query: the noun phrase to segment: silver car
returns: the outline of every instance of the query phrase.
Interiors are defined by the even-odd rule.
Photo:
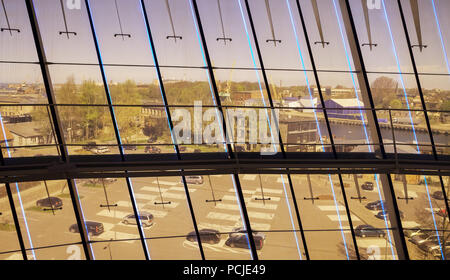
[[[142,212],[140,213],[139,214],[139,218],[141,222],[144,227],[148,227],[153,225],[153,221],[154,217],[151,213],[146,212]],[[126,224],[136,224],[136,219],[134,214],[129,214],[123,218],[122,223]]]

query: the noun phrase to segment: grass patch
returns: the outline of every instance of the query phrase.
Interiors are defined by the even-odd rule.
[[[0,223],[0,231],[14,231],[16,230],[14,225],[6,223]]]

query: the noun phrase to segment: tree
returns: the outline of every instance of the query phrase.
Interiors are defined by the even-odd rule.
[[[393,109],[398,109],[402,108],[402,102],[398,99],[393,99],[389,104],[389,106]]]
[[[375,106],[380,107],[388,107],[391,101],[396,98],[396,93],[398,85],[394,79],[388,77],[382,76],[376,79],[371,85],[372,96],[374,100]]]

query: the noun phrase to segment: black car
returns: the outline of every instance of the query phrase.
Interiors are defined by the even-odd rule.
[[[97,146],[96,142],[88,142],[86,146],[83,146],[83,149],[89,151]]]
[[[216,244],[219,243],[221,238],[218,230],[210,229],[203,229],[199,230],[199,233],[201,240],[202,243]],[[187,240],[193,242],[197,242],[197,236],[195,231],[189,232],[186,238]]]
[[[94,236],[99,235],[104,232],[104,227],[102,223],[98,222],[90,221],[85,221],[89,237],[90,236]],[[78,225],[77,224],[73,224],[69,227],[69,231],[73,233],[78,233],[79,231]]]
[[[373,202],[368,203],[365,207],[370,210],[381,210],[383,209],[382,204],[383,206],[385,205],[385,201],[382,201],[378,200]]]
[[[133,145],[123,145],[123,149],[126,150],[130,150],[134,151],[137,150],[137,146]]]
[[[372,191],[374,189],[374,185],[373,182],[364,182],[361,186],[362,189],[365,190]]]
[[[439,200],[443,200],[445,199],[444,195],[442,191],[437,191],[433,193],[432,196],[434,199]]]
[[[249,245],[247,235],[243,234],[239,235],[235,235],[231,237],[229,237],[225,243],[225,245],[226,245],[233,248],[235,247],[242,248],[249,248]],[[253,235],[254,243],[255,241],[255,246],[257,250],[261,250],[264,244],[264,238],[258,235]]]
[[[63,204],[62,200],[60,198],[54,197],[46,197],[48,198],[41,199],[37,201],[36,202],[36,206],[39,207],[44,208],[44,207],[57,209],[58,208],[62,208]]]
[[[384,218],[388,219],[389,218],[389,214],[385,209],[384,213],[383,211],[379,211],[375,216],[380,219],[384,219]],[[402,211],[399,211],[400,217],[402,220],[404,217],[404,215]]]
[[[355,228],[355,235],[361,237],[383,237],[385,236],[385,232],[383,230],[372,227],[374,226],[369,225],[365,224],[367,225],[360,225]]]

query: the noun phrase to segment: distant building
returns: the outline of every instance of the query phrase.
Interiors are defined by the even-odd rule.
[[[162,104],[155,101],[144,101],[144,105],[141,108],[141,112],[143,116],[146,116],[154,118],[166,118],[165,108],[162,105]]]
[[[352,98],[350,99],[330,99],[325,101],[325,108],[327,108],[328,117],[335,118],[352,119],[361,120],[361,112],[360,108],[364,108],[364,103],[356,98]]]
[[[42,123],[34,122],[27,122],[29,123],[24,123],[10,124],[6,125],[7,128],[13,136],[13,140],[14,146],[20,146],[33,145],[46,144],[53,143],[53,137],[47,133],[45,129],[42,125]]]
[[[299,100],[300,106],[300,107],[307,108],[316,108],[318,104],[318,99],[316,98],[304,97],[306,98],[302,98]],[[314,112],[314,109],[303,109],[303,112],[312,113]]]

